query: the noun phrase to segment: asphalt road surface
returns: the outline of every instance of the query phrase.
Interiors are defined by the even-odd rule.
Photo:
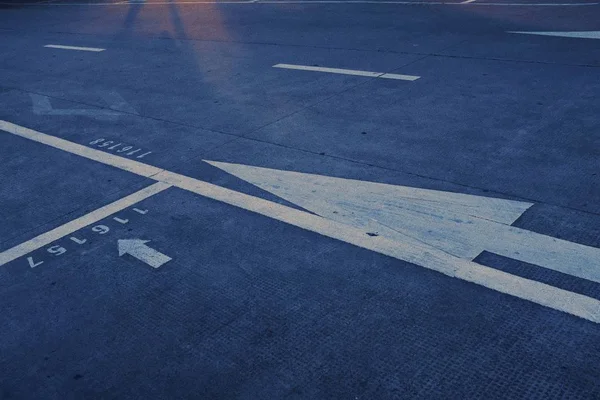
[[[88,0],[21,2],[3,0],[0,11],[0,399],[600,399],[600,4],[589,0],[350,1],[292,0],[211,1],[181,0],[113,1]]]

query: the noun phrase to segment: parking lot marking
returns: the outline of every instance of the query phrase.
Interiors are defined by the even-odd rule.
[[[338,74],[361,76],[376,78],[394,79],[408,81],[414,81],[420,78],[419,76],[407,75],[388,73],[366,71],[334,68],[311,66],[288,64],[277,64],[272,67],[277,68],[298,70],[331,73]]]
[[[589,39],[600,39],[600,31],[585,31],[563,32],[547,32],[509,31],[508,33],[520,34],[535,35],[545,36],[562,37],[568,38]]]
[[[517,276],[455,256],[437,247],[407,237],[403,240],[395,240],[360,229],[353,226],[257,197],[245,194],[200,180],[87,147],[8,122],[0,120],[0,130],[60,149],[68,152],[131,172],[231,205],[316,233],[373,251],[432,270],[551,308],[571,314],[596,323],[600,323],[600,301],[590,297]]]
[[[60,45],[48,44],[43,47],[50,48],[60,49],[71,50],[85,51],[92,52],[101,52],[107,50],[103,48],[84,47],[72,46]]]
[[[89,213],[16,246],[0,253],[0,266],[6,264],[31,252],[47,245],[84,227],[92,224],[169,188],[171,185],[159,181],[154,184],[93,211]]]

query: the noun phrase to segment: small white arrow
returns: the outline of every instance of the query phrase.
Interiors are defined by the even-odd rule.
[[[568,38],[591,39],[600,39],[600,31],[583,31],[561,32],[544,32],[510,31],[507,33],[521,34],[536,35],[545,36],[564,37]]]
[[[158,268],[173,259],[147,246],[146,243],[150,242],[149,240],[133,239],[125,239],[123,240],[118,240],[118,246],[119,256],[123,256],[125,254],[129,254],[135,258],[149,265],[154,268]]]

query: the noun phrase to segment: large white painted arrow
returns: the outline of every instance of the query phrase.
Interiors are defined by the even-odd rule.
[[[238,177],[322,217],[400,242],[419,247],[425,245],[463,259],[474,260],[483,250],[600,283],[600,249],[563,240],[511,226],[533,203],[524,202],[354,180],[219,162],[207,161],[212,165]]]
[[[135,258],[149,265],[154,268],[158,268],[172,259],[172,258],[161,253],[153,249],[146,245],[150,240],[130,239],[125,239],[123,240],[118,240],[118,246],[119,256],[129,254]]]
[[[210,163],[314,212],[309,212],[223,187],[204,181],[82,145],[9,122],[0,120],[0,130],[8,133],[135,174],[285,223],[450,276],[580,317],[600,324],[600,300],[482,265],[472,260],[477,251],[487,249],[598,282],[600,253],[598,249],[539,234],[510,226],[529,207],[530,203],[360,181],[216,162]],[[55,229],[29,241],[0,253],[0,266],[28,253],[32,245],[37,249],[48,236],[55,235]]]
[[[568,38],[591,39],[600,39],[600,31],[586,31],[556,32],[549,31],[545,32],[538,32],[532,31],[534,32],[522,31],[509,31],[508,33],[520,34],[535,35],[545,36],[564,37]]]

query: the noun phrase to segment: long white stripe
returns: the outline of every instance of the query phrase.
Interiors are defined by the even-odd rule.
[[[102,48],[82,47],[61,45],[57,45],[49,44],[44,46],[44,47],[49,48],[62,49],[71,50],[75,50],[93,52],[101,52],[107,50]]]
[[[339,74],[351,75],[378,78],[394,79],[398,80],[413,81],[419,79],[419,76],[397,74],[377,72],[366,71],[345,69],[324,67],[320,67],[289,64],[277,64],[272,67],[277,68],[299,70],[321,72]]]
[[[451,255],[433,246],[416,243],[406,243],[379,236],[371,237],[362,230],[303,211],[228,189],[203,181],[93,149],[4,121],[0,120],[0,129],[10,133],[106,164],[144,176],[247,210],[332,238],[336,239],[426,268],[507,294],[558,310],[595,322],[600,324],[600,301],[596,299],[516,276]]]
[[[42,247],[47,245],[86,226],[92,224],[143,200],[165,190],[172,186],[161,182],[157,182],[145,188],[91,212],[43,234],[0,253],[0,266],[12,261]]]

